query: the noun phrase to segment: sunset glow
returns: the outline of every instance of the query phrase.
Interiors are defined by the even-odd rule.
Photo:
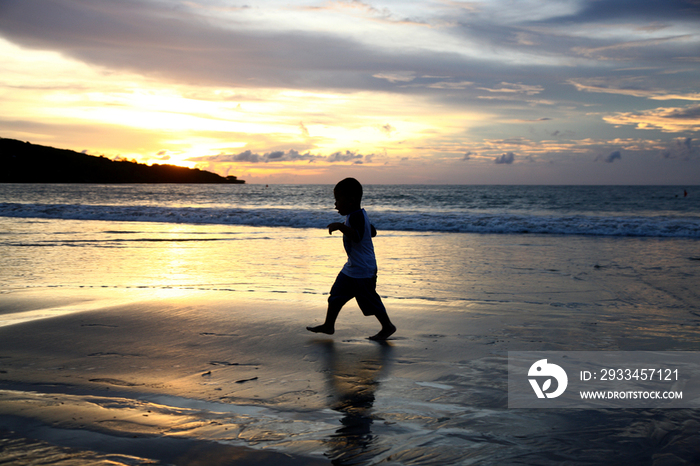
[[[700,121],[698,5],[692,2],[540,2],[410,2],[310,1],[293,3],[269,1],[243,7],[221,0],[182,1],[132,0],[127,9],[118,1],[46,0],[38,10],[30,2],[13,0],[0,2],[0,136],[111,157],[124,157],[146,163],[169,163],[240,176],[250,183],[313,182],[331,183],[347,173],[371,183],[676,184],[695,183],[700,172]]]

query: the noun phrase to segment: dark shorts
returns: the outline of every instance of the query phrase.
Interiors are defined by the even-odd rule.
[[[365,278],[352,278],[341,272],[338,276],[330,291],[330,295],[328,299],[329,305],[341,307],[354,297],[364,316],[376,315],[379,310],[379,312],[386,312],[385,308],[380,297],[376,291],[376,285],[377,277]]]

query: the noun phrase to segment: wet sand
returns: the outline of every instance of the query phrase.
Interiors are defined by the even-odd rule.
[[[304,326],[322,321],[325,306],[318,296],[247,293],[162,290],[155,294],[132,290],[72,291],[43,289],[3,294],[0,322],[20,316],[26,321],[0,326],[0,459],[14,464],[130,464],[222,465],[227,464],[453,464],[646,464],[655,465],[696,464],[700,456],[700,413],[696,410],[532,410],[507,408],[507,351],[635,349],[694,350],[700,348],[697,316],[671,311],[655,315],[656,330],[644,330],[639,323],[650,316],[632,316],[630,320],[598,308],[582,309],[575,313],[549,305],[500,302],[475,302],[465,305],[387,299],[387,306],[400,331],[384,344],[365,339],[379,328],[375,319],[363,317],[353,302],[342,312],[335,335],[328,337],[307,332]]]

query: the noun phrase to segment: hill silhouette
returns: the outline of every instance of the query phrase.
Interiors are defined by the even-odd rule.
[[[0,138],[0,182],[5,183],[234,183],[241,184],[245,182],[234,176],[223,177],[212,172],[171,165],[147,165],[125,160],[115,161],[102,156],[96,157],[73,151],[38,145],[11,139]]]

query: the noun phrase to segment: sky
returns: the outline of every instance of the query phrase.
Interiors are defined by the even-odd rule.
[[[195,167],[245,179],[248,183],[332,183],[351,175],[366,183],[487,184],[700,184],[700,0],[623,0],[363,1],[341,0],[262,1],[192,0],[0,0],[0,136],[108,157]]]

